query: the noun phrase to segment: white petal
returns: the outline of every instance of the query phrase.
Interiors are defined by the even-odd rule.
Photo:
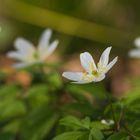
[[[109,125],[113,125],[114,123],[114,121],[113,120],[109,120],[107,121],[103,119],[102,121],[101,119],[101,123],[104,124]]]
[[[91,72],[97,70],[95,63],[92,57],[88,52],[85,52],[80,54],[80,59],[82,67],[88,72]]]
[[[31,42],[28,41],[23,38],[17,38],[14,43],[15,46],[17,50],[21,52],[28,53],[35,52],[36,50]]]
[[[107,65],[109,61],[109,55],[112,47],[107,47],[109,48],[106,48],[104,52],[102,54],[99,61],[99,64],[103,66],[102,67],[108,66]]]
[[[140,50],[136,49],[132,50],[131,50],[128,55],[131,57],[136,58],[140,58]]]
[[[103,75],[101,75],[97,77],[96,76],[93,80],[93,82],[98,82],[102,81],[105,77],[104,73]]]
[[[49,43],[52,33],[53,32],[49,29],[46,29],[42,34],[39,42],[39,46],[38,44],[39,49],[45,48],[48,47]]]
[[[38,60],[35,58],[35,55],[37,52],[36,48],[33,46],[33,44],[26,40],[22,38],[17,38],[19,39],[16,39],[15,43],[15,47],[19,50],[17,51],[20,55],[21,53],[22,58],[21,56],[22,59],[19,60],[23,60],[22,61],[27,63],[31,63]]]
[[[20,52],[12,51],[7,53],[7,57],[17,59],[23,61],[24,59],[24,54],[23,56]]]
[[[58,45],[59,41],[58,43],[58,40],[53,41],[49,46],[48,49],[48,55],[51,55]]]
[[[81,72],[65,72],[61,75],[64,77],[70,80],[77,81],[81,81],[82,79],[83,73]]]
[[[102,125],[103,124],[107,124],[107,121],[103,119],[104,120],[101,120]]]
[[[135,39],[134,43],[136,47],[140,48],[140,37],[139,37]]]
[[[57,41],[59,40],[56,40],[50,44],[48,48],[43,48],[45,49],[41,48],[43,49],[39,52],[40,58],[41,60],[45,60],[48,56],[52,54],[53,52],[57,47],[59,42]]]
[[[118,60],[118,57],[115,57],[107,66],[107,68],[105,72],[106,73],[113,67]]]
[[[92,82],[92,79],[89,79],[85,77],[84,79],[83,77],[83,73],[81,72],[65,72],[61,75],[64,77],[70,80],[75,81],[71,83],[81,84],[90,83]]]
[[[26,63],[33,63],[37,61],[39,61],[34,57],[35,56],[31,53],[32,54],[23,52],[17,51],[12,51],[8,53],[7,52],[7,57],[19,60]]]

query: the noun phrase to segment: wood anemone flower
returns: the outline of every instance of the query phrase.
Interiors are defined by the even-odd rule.
[[[58,40],[56,40],[51,43],[50,44],[50,40],[52,33],[53,32],[49,29],[46,29],[41,36],[37,47],[33,47],[35,46],[29,41],[23,38],[17,38],[15,41],[14,45],[17,50],[18,51],[12,51],[7,53],[7,57],[19,60],[20,62],[16,64],[14,64],[14,67],[19,68],[38,63],[40,63],[44,62],[47,57],[51,55],[58,45]]]
[[[68,79],[73,81],[73,83],[82,84],[86,83],[97,82],[101,81],[105,78],[106,74],[113,66],[117,61],[118,59],[118,57],[115,57],[109,64],[109,55],[112,47],[107,47],[109,48],[106,48],[104,52],[103,52],[101,56],[98,65],[97,63],[97,67],[96,65],[94,61],[94,60],[90,54],[91,53],[85,52],[80,54],[80,58],[81,64],[85,71],[86,72],[65,72],[61,75],[64,77]]]
[[[136,38],[134,41],[134,45],[138,48],[133,49],[130,51],[129,51],[128,55],[130,56],[128,57],[136,58],[140,58],[140,37]]]

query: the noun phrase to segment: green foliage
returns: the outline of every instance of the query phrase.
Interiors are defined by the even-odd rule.
[[[104,137],[101,131],[95,128],[92,128],[90,134],[93,139],[94,140],[94,139],[97,140],[103,140],[104,138]]]
[[[51,130],[54,126],[58,119],[58,115],[54,114],[50,114],[48,111],[50,111],[51,110],[47,110],[47,111],[46,113],[45,113],[41,111],[45,111],[45,110],[40,109],[42,110],[38,110],[34,115],[34,112],[30,114],[32,116],[27,117],[24,121],[23,127],[21,131],[21,135],[24,140],[28,140],[30,137],[30,140],[37,140],[42,139],[49,134]],[[39,116],[34,116],[37,115]]]
[[[104,138],[103,132],[102,134],[100,127],[101,129],[102,127],[101,121],[99,124],[98,122],[98,127],[94,126],[90,119],[87,117],[84,119],[80,120],[77,118],[73,116],[68,116],[60,120],[60,125],[63,125],[69,128],[70,128],[71,131],[67,132],[66,132],[55,137],[53,140],[59,140],[63,138],[63,139],[68,140],[72,139],[77,140],[95,140],[93,139],[98,140],[103,140]]]
[[[62,79],[58,73],[56,72],[51,73],[48,77],[47,77],[50,85],[52,86],[53,84],[53,87],[51,88],[57,89],[61,89],[63,85],[62,80]]]
[[[31,87],[24,96],[24,98],[30,107],[35,108],[43,104],[49,103],[50,98],[48,94],[49,94],[48,87],[44,84],[39,84],[41,85],[36,85]]]
[[[99,86],[83,85],[71,85],[71,84],[64,86],[62,81],[59,75],[55,72],[51,74],[46,76],[46,82],[32,84],[28,90],[25,90],[20,87],[12,84],[8,86],[1,86],[0,95],[0,112],[1,110],[0,121],[1,127],[0,138],[6,140],[14,140],[18,137],[24,140],[41,140],[45,139],[50,140],[91,140],[113,140],[117,139],[124,140],[140,140],[140,128],[139,115],[140,117],[139,108],[139,89],[134,90],[129,93],[126,97],[120,100],[112,98],[105,90],[101,83]],[[109,124],[109,119],[113,120],[114,118],[112,113],[112,109],[114,110],[115,124]],[[106,119],[106,124],[100,122],[102,119]],[[105,95],[101,94],[108,94],[109,99],[108,101]],[[82,119],[78,119],[88,115],[89,117]],[[73,117],[77,114],[80,117]],[[58,126],[58,120],[61,123]],[[109,100],[112,102],[112,106],[109,101]],[[60,117],[64,117],[59,120]],[[54,138],[52,137],[57,136]]]
[[[120,100],[112,98],[105,90],[102,84],[93,86],[89,85],[73,85],[71,84],[64,86],[59,74],[53,71],[50,75],[46,75],[45,80],[46,82],[37,83],[33,83],[29,88],[25,90],[20,87],[16,85],[12,84],[8,86],[1,86],[0,95],[0,121],[1,127],[0,138],[6,140],[14,140],[18,137],[24,140],[41,140],[45,139],[50,140],[72,140],[113,140],[117,139],[124,140],[139,140],[140,136],[140,128],[139,115],[140,117],[139,108],[140,110],[139,101],[139,89],[134,90],[129,93],[126,97]],[[109,119],[113,120],[115,116],[115,124],[109,124]],[[100,122],[102,119],[106,119],[106,124]],[[87,115],[90,116],[83,119],[79,119]],[[105,94],[108,94],[109,100],[106,98]],[[112,109],[114,110],[114,116],[113,118]],[[80,117],[73,117],[77,114]],[[58,126],[58,120],[61,123]],[[111,100],[112,104],[109,104]],[[60,117],[64,117],[59,120]]]
[[[26,69],[27,72],[31,73],[33,79],[29,87],[22,87],[14,83],[6,85],[2,84],[0,88],[0,127],[1,125],[0,139],[5,140],[46,140],[98,140],[140,140],[140,123],[139,119],[140,115],[140,95],[140,87],[133,90],[125,97],[121,99],[117,99],[113,97],[110,93],[108,93],[102,83],[97,85],[90,84],[86,85],[78,85],[63,83],[61,76],[55,70],[47,73],[42,68],[47,66],[41,66],[41,70],[39,66],[32,66],[36,69],[30,68]],[[5,76],[2,76],[1,79],[4,84],[5,82]],[[112,121],[113,123],[109,123]]]
[[[119,132],[117,133],[116,133],[110,136],[107,140],[129,140],[129,136],[124,132]]]
[[[124,107],[126,114],[125,116],[127,120],[131,121],[130,122],[135,120],[139,120],[140,113],[139,109],[140,111],[140,103],[139,105],[140,101],[140,89],[139,87],[131,91],[129,91],[129,93],[127,95],[122,101],[124,105]]]
[[[90,125],[90,119],[88,118],[86,118],[80,121],[78,118],[71,116],[67,116],[69,117],[66,117],[60,120],[60,124],[71,128],[75,130],[77,130],[81,128],[85,129],[89,129]]]
[[[0,121],[4,121],[5,119],[5,121],[10,119],[13,118],[24,115],[26,112],[26,108],[23,102],[22,101],[21,99],[20,101],[20,95],[19,93],[20,91],[16,86],[12,85],[7,86],[9,87],[5,86],[1,87],[0,94],[0,110],[1,114],[0,117]]]
[[[59,112],[58,115],[55,111],[54,104],[50,104],[54,101],[54,97],[53,99],[52,94],[54,94],[54,90],[51,89],[53,88],[46,86],[48,85],[41,83],[43,84],[37,84],[30,87],[27,91],[20,88],[17,85],[1,86],[0,95],[0,109],[1,113],[0,118],[0,122],[2,129],[0,133],[0,138],[6,140],[14,140],[17,136],[21,138],[21,139],[28,140],[30,137],[30,140],[40,140],[46,137],[52,130],[55,126],[57,122],[59,117]],[[53,78],[49,77],[52,79],[51,81],[55,80],[54,75]],[[57,88],[59,87],[58,85]]]
[[[85,116],[89,116],[93,118],[97,118],[102,115],[102,113],[105,107],[104,105],[106,104],[105,102],[106,98],[105,94],[102,94],[106,92],[104,86],[102,84],[96,85],[89,85],[91,84],[85,85],[78,85],[70,84],[66,86],[66,92],[67,92],[74,98],[75,102],[72,102],[64,106],[64,107],[68,113],[71,112],[75,111],[81,113],[81,115]]]
[[[81,132],[75,131],[77,132],[67,132],[60,135],[54,138],[53,140],[63,140],[61,139],[66,140],[83,140],[83,137],[87,134],[85,132]]]
[[[64,118],[60,120],[60,125],[64,125],[66,127],[65,130],[66,132],[55,137],[56,140],[63,137],[63,136],[67,138],[66,139],[72,138],[76,140],[82,139],[87,140],[119,140],[117,139],[124,140],[139,140],[140,138],[140,124],[139,120],[140,114],[139,115],[140,103],[139,105],[140,99],[140,92],[139,88],[137,88],[129,93],[126,97],[118,100],[113,98],[108,96],[111,99],[107,100],[107,104],[105,108],[104,109],[105,111],[100,115],[106,118],[107,118],[115,119],[115,124],[104,124],[100,122],[102,121],[97,121],[98,118],[94,117],[95,120],[92,121],[88,118],[80,120],[76,117],[70,116]],[[77,97],[74,99],[78,100],[79,104],[81,103],[85,103],[86,107],[88,105],[89,101],[86,97],[85,95],[86,93],[84,89],[86,86],[84,87],[80,86],[79,90],[77,86],[71,86],[67,88],[69,92],[70,91],[73,97]],[[80,132],[86,133],[86,135],[82,136],[82,133],[77,139],[76,137],[72,137],[72,134],[78,132],[80,135]],[[94,101],[98,101],[99,97],[97,95],[96,99],[94,96]],[[97,107],[96,110],[97,114],[100,110],[101,109]],[[108,104],[111,100],[112,104]],[[96,107],[98,105],[96,103],[95,105]],[[93,112],[96,112],[93,108]],[[82,105],[81,108],[83,109]],[[90,90],[85,90],[88,91]],[[138,121],[133,121],[136,120]]]

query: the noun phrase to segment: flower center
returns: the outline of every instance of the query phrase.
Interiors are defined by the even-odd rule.
[[[85,73],[83,73],[82,77],[82,81],[83,80],[91,81],[92,79],[92,75]]]
[[[38,53],[36,51],[33,55],[33,58],[38,59],[39,57]]]
[[[92,74],[94,76],[98,76],[98,73],[96,70],[92,71],[91,75]]]

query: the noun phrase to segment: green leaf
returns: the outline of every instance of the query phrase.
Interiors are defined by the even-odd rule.
[[[7,73],[1,70],[0,71],[0,80],[5,80],[7,77],[8,76]]]
[[[9,86],[6,85],[1,87],[0,88],[0,100],[4,101],[2,100],[6,99],[6,101],[9,97],[10,99],[13,98],[13,99],[18,98],[16,97],[20,95],[20,90],[16,87],[18,86],[12,85],[7,85]]]
[[[81,120],[82,123],[84,128],[90,129],[88,128],[90,128],[90,124],[91,122],[89,117],[84,118],[86,119]]]
[[[84,127],[85,129],[85,127],[81,121],[77,118],[73,116],[68,116],[60,120],[60,124],[71,128],[76,130]]]
[[[51,73],[48,77],[48,79],[47,79],[51,85],[54,85],[51,87],[55,88],[53,87],[57,88],[61,88],[62,86],[62,79],[58,73],[56,71],[55,73]]]
[[[3,120],[8,119],[12,117],[18,117],[25,114],[26,112],[26,108],[23,102],[16,100],[10,99],[6,99],[8,100],[4,100],[0,102],[0,109],[1,115],[0,116],[0,120]]]
[[[1,132],[0,135],[0,140],[15,140],[15,135],[11,133],[5,132]]]
[[[58,113],[55,113],[51,110],[52,109],[44,105],[43,105],[41,106],[40,107],[35,109],[31,112],[29,114],[23,122],[22,127],[21,135],[22,139],[27,140],[30,138],[30,140],[39,140],[44,138],[49,135],[50,131],[52,130],[54,126],[58,121],[59,115]]]
[[[133,123],[134,124],[130,123],[128,124],[129,128],[133,134],[135,136],[136,136],[137,139],[140,138],[140,121],[138,120]]]
[[[110,136],[107,140],[122,140],[126,140],[127,136],[129,136],[124,132],[119,132],[117,133],[116,133]],[[125,138],[125,139],[124,139],[124,138]]]
[[[91,133],[90,132],[88,140],[93,140],[93,137]]]
[[[126,106],[127,107],[129,108],[127,109],[138,110],[139,112],[140,107],[140,103],[139,105],[140,99],[140,89],[138,89],[140,88],[136,89],[133,91],[132,91],[129,93],[128,94],[123,101],[123,102]]]
[[[91,93],[88,93],[80,88],[73,85],[68,85],[67,88],[67,93],[68,91],[70,95],[71,94],[72,97],[80,102],[87,102],[88,100],[87,96],[88,97],[92,97],[90,99],[94,98],[89,94]]]
[[[39,106],[45,103],[45,104],[49,102],[50,98],[49,99],[48,88],[46,85],[47,84],[38,84],[40,85],[36,85],[30,88],[24,97],[28,102],[28,103],[31,107],[36,108],[36,106]]]
[[[101,113],[98,111],[97,113],[97,110],[93,108],[94,107],[90,104],[85,103],[75,102],[76,103],[71,103],[67,105],[66,104],[63,108],[67,114],[68,113],[69,113],[74,111],[80,113],[82,114],[80,115],[87,116],[92,116],[93,118],[93,115],[98,116],[98,113]]]
[[[21,126],[22,120],[23,119],[15,119],[17,120],[13,120],[6,125],[4,126],[3,131],[13,133],[11,134],[16,134],[17,132],[17,130],[18,132]]]
[[[104,138],[104,136],[101,131],[95,128],[92,128],[90,132],[94,139],[97,140],[103,140]]]
[[[111,128],[109,127],[111,126],[107,125],[104,124],[100,122],[102,121],[93,121],[90,125],[91,128],[95,128],[100,130],[105,129]]]
[[[78,131],[74,132],[67,132],[57,136],[52,140],[80,140],[80,138],[81,138],[88,132],[83,132]]]
[[[140,131],[140,121],[138,120],[134,122],[131,128],[133,132],[134,131]]]
[[[67,89],[74,93],[79,93],[80,95],[80,93],[84,95],[84,94],[89,93],[90,95],[99,99],[105,99],[106,98],[105,93],[106,93],[107,95],[106,90],[103,84],[98,84],[98,86],[96,85],[90,84],[86,84],[84,85],[68,85]]]

